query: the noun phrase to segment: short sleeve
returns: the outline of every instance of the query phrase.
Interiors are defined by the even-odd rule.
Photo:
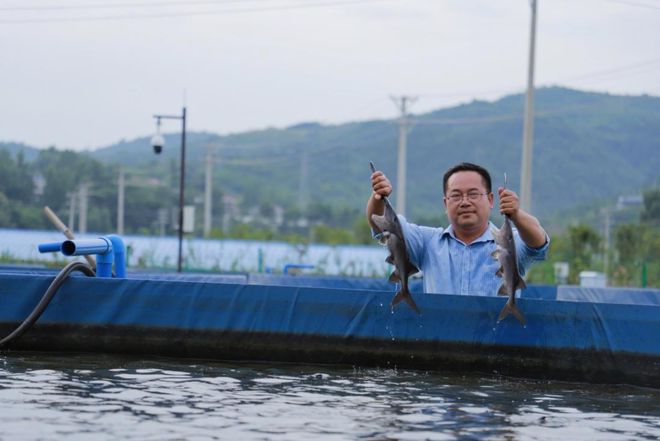
[[[406,219],[401,215],[397,215],[402,228],[405,239],[409,260],[419,268],[421,268],[424,264],[424,258],[426,246],[438,228],[434,228],[408,223]]]
[[[522,241],[517,231],[514,228],[516,244],[516,250],[518,262],[518,267],[522,274],[524,275],[533,262],[545,260],[549,247],[550,239],[546,232],[545,244],[537,248],[530,247]]]

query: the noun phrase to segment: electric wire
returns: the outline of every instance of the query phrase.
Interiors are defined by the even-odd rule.
[[[109,9],[119,9],[144,8],[170,6],[184,6],[205,5],[230,4],[239,3],[243,4],[248,3],[257,3],[277,1],[279,0],[193,0],[189,1],[166,1],[144,2],[118,3],[92,4],[64,5],[15,6],[0,7],[0,11],[57,11],[80,10]]]
[[[200,11],[186,11],[163,13],[128,15],[85,16],[76,17],[42,18],[10,19],[0,20],[0,24],[19,24],[42,23],[82,22],[101,21],[126,20],[155,19],[164,18],[206,16],[278,11],[299,10],[340,6],[346,6],[359,4],[389,1],[394,0],[331,0],[314,3],[287,4],[274,6],[224,9],[215,9]]]
[[[563,80],[564,82],[573,81],[579,81],[601,77],[611,77],[613,74],[616,79],[617,74],[631,74],[631,70],[633,74],[640,73],[639,69],[660,63],[660,58],[654,58],[656,59],[647,60],[631,64],[594,72],[584,74]]]
[[[645,8],[649,9],[660,10],[660,6],[656,5],[652,5],[628,0],[606,0],[612,3],[616,3],[628,5],[629,6]]]

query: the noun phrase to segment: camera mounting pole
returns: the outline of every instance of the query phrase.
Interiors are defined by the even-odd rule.
[[[181,142],[180,172],[179,191],[178,248],[177,273],[182,271],[182,252],[183,230],[184,195],[185,179],[186,135],[186,108],[184,105],[181,115],[152,115],[156,119],[157,129],[156,134],[152,137],[151,141],[155,154],[160,154],[165,144],[164,139],[160,132],[161,119],[176,119],[182,121]]]

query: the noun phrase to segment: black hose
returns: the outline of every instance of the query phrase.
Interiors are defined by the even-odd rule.
[[[0,347],[2,347],[19,337],[33,325],[37,321],[51,301],[55,294],[66,279],[72,272],[77,270],[92,278],[96,274],[87,263],[76,261],[70,263],[62,269],[52,282],[37,305],[26,319],[11,333],[0,341]]]

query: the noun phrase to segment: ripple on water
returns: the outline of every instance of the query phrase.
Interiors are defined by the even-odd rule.
[[[12,354],[0,357],[0,439],[128,439],[150,440],[185,439],[284,439],[288,440],[327,439],[496,439],[657,439],[660,435],[660,391],[632,387],[540,382],[492,377],[432,374],[414,371],[285,365],[228,364],[167,359],[140,360],[122,357],[81,355]]]

